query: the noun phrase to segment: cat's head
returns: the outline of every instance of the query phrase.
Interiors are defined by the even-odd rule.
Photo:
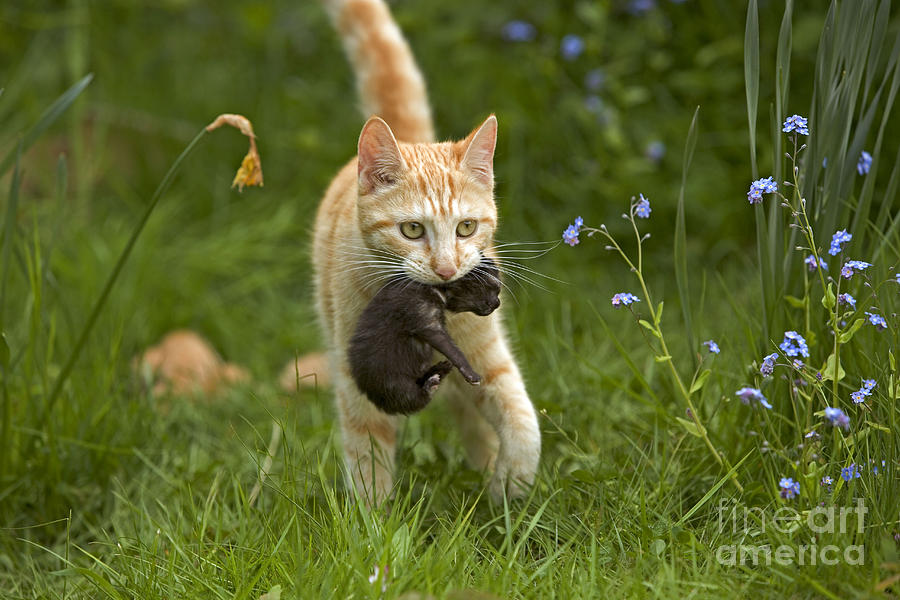
[[[492,115],[464,140],[456,142],[409,144],[397,142],[389,126],[381,119],[373,116],[364,126],[359,140],[358,173],[359,193],[357,206],[359,226],[366,245],[382,259],[394,262],[394,270],[424,284],[442,284],[458,280],[480,263],[482,251],[491,244],[497,221],[497,212],[493,196],[493,158],[497,133],[497,119]]]

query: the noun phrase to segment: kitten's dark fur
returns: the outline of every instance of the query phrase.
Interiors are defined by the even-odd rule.
[[[357,385],[377,407],[389,414],[410,414],[426,407],[441,381],[455,366],[469,383],[476,385],[482,381],[446,331],[444,311],[471,312],[481,316],[487,316],[499,306],[500,279],[498,269],[492,260],[484,257],[480,264],[460,279],[444,286],[432,286],[406,279],[388,284],[377,293],[361,315],[348,349],[348,357],[351,373]],[[431,365],[434,349],[449,359]]]

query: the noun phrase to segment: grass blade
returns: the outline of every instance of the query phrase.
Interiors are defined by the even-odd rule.
[[[13,243],[16,230],[16,219],[20,181],[19,174],[19,165],[22,145],[20,141],[16,150],[13,175],[10,188],[6,217],[3,230],[2,261],[0,265],[0,337],[1,351],[4,359],[0,361],[0,375],[2,375],[2,392],[3,396],[2,421],[0,425],[0,439],[5,441],[10,439],[10,428],[12,416],[11,400],[9,396],[8,379],[9,349],[4,335],[3,318],[5,311],[6,289]],[[8,455],[12,453],[5,450],[0,453],[0,479],[5,475]]]
[[[756,240],[760,277],[760,286],[762,317],[763,339],[768,341],[775,299],[774,287],[774,276],[771,265],[771,256],[768,241],[769,235],[765,209],[761,203],[753,207],[756,225]]]
[[[674,263],[677,287],[681,303],[688,346],[695,370],[697,366],[697,356],[692,323],[686,251],[686,230],[684,206],[684,199],[688,173],[695,149],[697,138],[697,125],[699,110],[699,105],[695,110],[689,129],[684,152],[682,172],[682,179],[677,208],[676,226],[674,238]]]
[[[890,86],[882,113],[882,117],[872,152],[873,158],[872,168],[865,180],[858,205],[859,207],[853,221],[853,231],[859,231],[868,220],[878,171],[881,161],[881,153],[885,131],[900,84],[900,35],[895,42],[884,79],[872,103],[873,118],[883,88],[890,79]],[[886,213],[893,203],[884,201],[875,222],[878,230],[882,231],[885,223]],[[885,195],[884,198],[895,198],[891,195]]]
[[[56,381],[46,403],[41,421],[45,422],[57,400],[64,384],[69,376],[94,325],[102,310],[109,295],[137,240],[158,203],[171,184],[181,165],[207,132],[204,127],[194,138],[176,159],[155,191],[147,208],[121,253],[101,292],[94,305],[90,315],[84,325],[78,339]]]
[[[773,139],[775,143],[774,168],[776,181],[780,183],[788,176],[784,169],[784,137],[781,130],[788,111],[790,84],[790,66],[792,47],[792,22],[793,0],[787,0],[779,32],[776,60],[776,87],[774,115],[772,122]],[[785,253],[784,234],[784,223],[780,203],[772,201],[769,205],[769,241],[770,267],[772,271],[772,284],[778,284],[779,288],[771,290],[773,303],[773,308],[777,306],[790,277],[790,271],[785,268],[785,261],[790,259],[795,253]],[[794,237],[796,230],[791,229],[789,248],[794,246]],[[779,311],[775,310],[772,316],[777,318]],[[772,324],[777,327],[777,321]]]
[[[756,128],[758,108],[759,86],[759,25],[757,0],[749,0],[745,30],[744,51],[744,69],[749,131],[750,152],[752,176],[754,180],[759,177],[756,153]]]
[[[751,156],[752,178],[757,179],[759,175],[756,157],[756,127],[758,108],[759,82],[759,22],[757,0],[750,0],[746,18],[744,48],[745,81]],[[754,210],[756,222],[757,248],[761,279],[761,305],[763,313],[762,321],[766,338],[768,337],[769,312],[770,303],[768,294],[772,287],[767,239],[766,215],[758,205]]]
[[[886,200],[882,210],[884,222],[881,222],[882,215],[879,215],[879,223],[876,224],[876,231],[884,231],[882,239],[873,254],[872,262],[877,262],[888,245],[889,240],[895,233],[900,223],[900,214],[897,215],[891,224],[887,226],[887,220],[890,210],[895,202]],[[900,151],[896,156],[894,164],[884,198],[895,198],[900,186]]]
[[[70,106],[90,83],[93,78],[93,74],[88,74],[72,86],[60,96],[46,109],[38,120],[25,135],[22,141],[22,152],[26,151],[50,125],[58,119]],[[8,153],[0,163],[0,176],[4,175],[15,159],[16,151],[14,150]]]
[[[702,498],[695,503],[691,509],[683,515],[675,525],[678,527],[683,526],[687,520],[712,498],[712,497],[731,477],[735,475],[738,469],[747,459],[753,453],[748,453],[737,463],[722,477],[717,482],[714,486],[707,491]]]
[[[20,142],[14,152],[14,163],[15,167],[11,183],[3,232],[2,259],[2,266],[0,266],[0,332],[3,328],[7,283],[9,271],[9,266],[16,227],[18,204],[18,196],[20,181],[19,163],[24,144]]]

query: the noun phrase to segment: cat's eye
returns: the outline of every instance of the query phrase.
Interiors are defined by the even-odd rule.
[[[400,226],[401,233],[408,239],[416,239],[420,238],[424,235],[425,231],[424,227],[421,223],[412,221],[402,222]]]
[[[472,235],[477,228],[477,221],[475,220],[468,219],[460,222],[456,228],[456,232],[459,237],[468,237]]]

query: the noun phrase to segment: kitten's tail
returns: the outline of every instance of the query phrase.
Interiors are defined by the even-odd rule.
[[[342,41],[346,53],[354,69],[364,116],[378,115],[388,123],[398,140],[408,142],[434,142],[434,132],[424,79],[415,61],[408,44],[383,0],[323,0]]]

